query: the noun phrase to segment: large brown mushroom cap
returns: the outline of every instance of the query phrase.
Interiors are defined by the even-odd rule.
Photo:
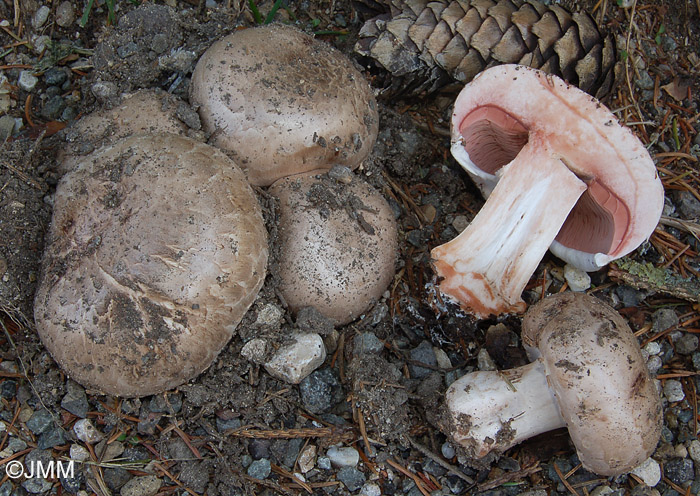
[[[636,338],[623,318],[610,307],[596,298],[580,293],[567,292],[548,297],[532,307],[523,319],[522,334],[523,342],[532,358],[538,357],[543,362],[548,382],[557,398],[562,417],[566,423],[580,459],[587,469],[602,475],[615,475],[629,471],[647,459],[655,448],[660,437],[662,421],[660,397],[650,377]]]
[[[118,396],[141,396],[156,393],[182,384],[207,368],[226,344],[264,281],[267,259],[267,237],[259,205],[241,170],[222,151],[187,138],[171,135],[131,137],[101,149],[79,162],[74,170],[64,176],[57,187],[53,217],[44,258],[42,279],[35,299],[35,320],[42,342],[65,371],[81,384]]]
[[[297,29],[280,25],[272,25],[238,31],[214,43],[201,57],[193,74],[190,89],[190,102],[198,106],[204,129],[212,134],[211,143],[234,154],[235,159],[245,170],[251,184],[264,186],[288,175],[339,165],[355,168],[370,153],[378,132],[378,118],[376,102],[367,81],[345,56],[325,43],[317,41]]]
[[[339,183],[324,174],[304,174],[276,181],[269,192],[280,199],[280,249],[278,273],[282,296],[293,312],[310,305],[339,324],[345,324],[360,316],[386,289],[394,276],[397,247],[397,227],[392,211],[384,198],[370,186],[355,176],[350,184]]]

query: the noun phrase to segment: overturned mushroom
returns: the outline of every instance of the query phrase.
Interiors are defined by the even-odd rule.
[[[272,185],[269,192],[280,199],[280,246],[278,274],[281,294],[293,312],[310,305],[338,324],[346,324],[359,316],[375,301],[379,299],[393,278],[397,244],[397,227],[392,211],[384,198],[370,186],[351,173],[346,177],[347,183],[334,180],[327,175],[309,173],[282,179]]]
[[[262,285],[267,264],[267,236],[257,200],[240,169],[219,150],[184,137],[165,135],[132,137],[107,146],[82,159],[58,184],[40,284],[35,301],[35,320],[41,340],[67,374],[85,386],[118,396],[140,396],[157,393],[184,383],[208,367],[228,341]]]
[[[653,162],[641,142],[595,99],[555,77],[525,66],[505,65],[485,70],[463,89],[456,101],[452,119],[452,153],[489,199],[468,228],[459,237],[431,251],[436,271],[443,279],[439,289],[460,301],[464,308],[480,317],[507,312],[520,312],[526,308],[520,294],[547,249],[570,264],[587,271],[597,270],[613,260],[631,252],[653,232],[663,208],[664,193]]]
[[[272,25],[238,31],[214,43],[200,58],[193,74],[190,89],[190,100],[199,110],[205,131],[212,133],[211,144],[232,152],[237,161],[244,169],[251,184],[265,186],[284,176],[320,169],[327,169],[336,164],[355,168],[367,157],[376,139],[378,128],[377,106],[369,84],[348,58],[322,41],[318,41],[294,28],[280,25]]]
[[[600,475],[616,475],[627,472],[641,463],[653,452],[660,437],[662,409],[658,392],[650,377],[636,339],[623,318],[611,308],[595,298],[581,293],[568,292],[549,297],[532,307],[523,320],[522,339],[532,363],[516,369],[492,372],[475,372],[466,375],[451,385],[446,396],[451,436],[474,457],[482,457],[491,452],[500,453],[528,438],[543,432],[566,426],[584,467]]]

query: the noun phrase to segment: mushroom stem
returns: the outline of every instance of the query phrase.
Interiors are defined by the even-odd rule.
[[[447,406],[455,427],[453,439],[467,448],[473,456],[480,458],[492,451],[500,453],[525,440],[538,434],[566,426],[565,422],[561,415],[556,399],[548,384],[544,366],[541,360],[536,361],[518,368],[501,371],[480,371],[467,374],[452,384],[446,394]]]
[[[521,298],[522,291],[574,206],[587,187],[538,137],[532,137],[514,159],[495,173],[501,177],[485,204],[469,226],[455,239],[432,250],[431,254],[437,274],[441,277],[440,290],[459,301],[465,309],[482,318],[494,314],[525,311],[525,304]],[[459,149],[460,161],[469,159],[468,154],[463,146],[456,145],[452,150]]]

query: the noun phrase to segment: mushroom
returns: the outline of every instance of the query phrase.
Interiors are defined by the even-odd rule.
[[[77,382],[105,393],[129,397],[153,394],[181,385],[208,367],[233,335],[235,328],[257,295],[266,274],[267,236],[259,204],[242,171],[223,152],[189,138],[165,134],[134,136],[109,145],[85,157],[58,183],[35,307],[35,322],[43,343],[62,368]]]
[[[176,115],[179,105],[187,105],[176,97],[163,91],[142,89],[134,93],[123,95],[120,103],[114,107],[93,112],[78,120],[67,130],[66,139],[68,143],[60,153],[59,160],[63,173],[69,170],[80,160],[80,156],[86,155],[103,145],[136,134],[149,134],[166,133],[186,135],[188,128]]]
[[[369,84],[348,58],[335,49],[290,26],[271,25],[237,31],[213,44],[202,56],[195,67],[190,86],[190,102],[198,106],[204,130],[213,134],[209,143],[233,153],[234,158],[244,169],[251,184],[265,186],[284,176],[340,165],[355,168],[367,157],[375,142],[378,130],[377,106]]]
[[[484,71],[464,88],[456,100],[452,120],[452,154],[489,198],[470,225],[455,239],[434,249],[431,253],[442,292],[457,299],[465,309],[480,317],[507,312],[524,312],[525,304],[521,299],[522,290],[548,248],[561,259],[585,271],[594,271],[633,250],[651,235],[660,217],[664,201],[664,192],[653,162],[642,143],[593,97],[553,76],[524,66],[502,65]]]
[[[343,182],[334,180],[324,173],[307,173],[279,180],[270,187],[270,193],[279,199],[279,262],[277,270],[280,294],[293,312],[311,306],[339,325],[346,324],[359,316],[375,301],[379,299],[393,278],[397,248],[397,226],[391,209],[383,196],[348,170]]]
[[[491,452],[501,453],[529,437],[558,428],[566,426],[584,467],[600,475],[618,475],[629,471],[641,463],[653,452],[660,437],[662,409],[657,389],[650,377],[636,338],[623,318],[610,307],[594,297],[581,293],[566,292],[546,298],[532,307],[523,319],[522,340],[532,363],[518,368],[504,371],[473,372],[462,377],[449,387],[446,398],[451,435],[456,442],[466,447],[472,457],[482,457]]]

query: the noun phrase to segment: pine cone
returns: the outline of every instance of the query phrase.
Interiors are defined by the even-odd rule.
[[[537,68],[559,76],[600,99],[610,92],[614,81],[615,49],[613,38],[602,34],[591,16],[581,12],[572,14],[559,5],[546,6],[535,0],[447,0],[439,1],[417,0],[385,0],[390,12],[369,20],[362,27],[355,50],[358,54],[371,58],[373,64],[391,73],[385,80],[379,77],[382,95],[407,96],[432,92],[456,80],[465,83],[486,68],[503,63],[518,63]]]

